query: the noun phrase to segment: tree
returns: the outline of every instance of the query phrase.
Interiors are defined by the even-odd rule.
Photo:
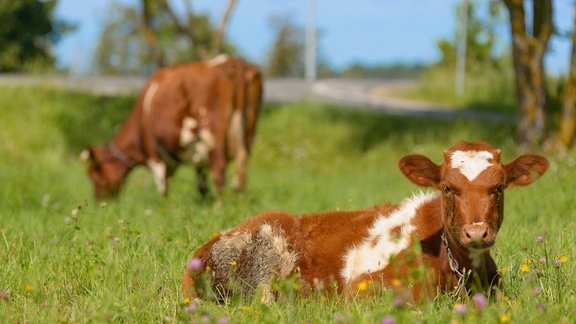
[[[114,5],[111,9],[111,14],[102,32],[96,52],[96,64],[101,72],[108,74],[147,74],[159,67],[195,60],[206,59],[220,52],[234,53],[234,48],[224,40],[224,34],[231,14],[236,4],[236,0],[230,0],[219,28],[214,27],[208,16],[204,14],[195,13],[192,9],[189,1],[185,1],[185,12],[181,16],[176,13],[168,0],[140,0],[139,6],[121,5]],[[124,46],[114,46],[121,43]]]
[[[481,19],[478,15],[478,8],[475,2],[471,2],[467,5],[466,12],[467,17],[466,32],[466,61],[468,66],[479,64],[496,64],[499,60],[494,56],[495,52],[494,49],[496,41],[495,25],[500,13],[497,5],[490,4],[488,9],[490,17],[486,20]],[[437,42],[437,46],[440,52],[441,58],[437,65],[441,67],[447,67],[454,68],[456,64],[456,37],[449,39],[441,39]],[[460,9],[461,8],[457,8],[457,16]]]
[[[268,53],[267,62],[267,75],[271,77],[298,77],[303,75],[304,67],[304,47],[302,30],[297,27],[293,22],[290,17],[284,16],[273,16],[270,20],[270,24],[274,31],[274,39],[273,44]]]
[[[551,0],[532,0],[532,15],[531,30],[527,28],[524,0],[503,0],[509,12],[511,30],[513,63],[515,74],[517,105],[519,120],[517,128],[517,142],[524,147],[537,146],[542,144],[546,136],[546,99],[545,74],[543,59],[548,47],[548,43],[553,30],[552,11],[552,5]]]
[[[67,33],[73,30],[74,26],[67,22],[55,19],[52,15],[58,0],[22,0],[14,1],[2,0],[0,4],[0,72],[22,72],[34,70],[40,70],[53,68],[55,60],[51,48]]]
[[[562,108],[560,127],[560,144],[565,148],[569,148],[573,145],[576,133],[576,56],[576,2],[573,3],[574,8],[573,13],[572,47],[570,59],[570,67],[569,74],[564,87],[564,94]]]

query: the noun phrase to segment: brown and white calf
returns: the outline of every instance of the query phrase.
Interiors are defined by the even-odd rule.
[[[262,93],[262,78],[258,68],[240,59],[222,55],[207,61],[160,69],[151,76],[139,96],[131,113],[118,132],[106,145],[93,147],[83,153],[83,157],[91,161],[88,172],[94,185],[96,198],[101,199],[117,195],[129,172],[136,166],[145,165],[152,171],[158,190],[165,195],[168,191],[168,179],[180,164],[192,164],[197,170],[199,190],[204,196],[208,190],[206,170],[210,169],[218,194],[223,190],[227,162],[234,159],[235,169],[232,185],[235,190],[242,190],[245,184],[247,162],[255,131]]]
[[[417,194],[396,205],[385,204],[362,210],[326,212],[298,216],[282,211],[267,212],[253,217],[233,228],[220,234],[198,249],[187,264],[183,280],[184,294],[189,297],[202,297],[202,291],[197,286],[199,275],[211,276],[212,287],[219,294],[227,294],[231,281],[240,286],[243,294],[250,293],[260,286],[263,301],[268,302],[273,299],[272,281],[296,275],[305,291],[321,287],[349,296],[370,287],[402,287],[412,298],[433,297],[439,291],[450,291],[457,286],[459,291],[471,288],[473,282],[478,282],[476,288],[486,290],[500,282],[497,268],[489,252],[504,218],[504,188],[528,185],[544,174],[548,167],[547,159],[538,155],[522,155],[507,165],[500,162],[500,151],[482,143],[469,143],[465,142],[445,150],[443,163],[438,165],[422,155],[409,155],[399,160],[399,168],[406,177],[417,185],[438,189],[434,192]],[[422,269],[420,276],[412,277],[416,269]]]

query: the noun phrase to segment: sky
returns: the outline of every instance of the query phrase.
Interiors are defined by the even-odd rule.
[[[334,67],[341,68],[355,62],[370,64],[415,63],[432,63],[440,57],[435,42],[440,39],[453,37],[456,25],[455,10],[458,0],[316,0],[316,23],[321,35],[319,42],[319,54]],[[262,64],[265,60],[267,51],[272,44],[273,36],[270,30],[270,18],[274,16],[287,16],[303,27],[306,23],[308,0],[238,0],[228,27],[227,36],[237,47],[242,55],[254,62]],[[71,68],[72,73],[90,73],[94,49],[112,3],[137,4],[139,0],[59,0],[56,10],[56,17],[78,24],[75,32],[64,37],[55,49],[59,65]],[[545,61],[548,71],[554,74],[567,74],[570,46],[568,38],[554,37]],[[183,9],[183,1],[191,3],[195,11],[208,13],[215,24],[219,22],[228,0],[170,0],[177,10]],[[571,0],[554,0],[555,22],[560,31],[570,32],[572,17]],[[508,29],[503,27],[502,38],[508,39]]]

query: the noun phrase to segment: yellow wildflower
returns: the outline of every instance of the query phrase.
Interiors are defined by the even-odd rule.
[[[564,263],[567,262],[568,258],[568,257],[564,255],[559,258],[560,262]]]
[[[530,270],[530,269],[529,265],[525,264],[524,263],[521,267],[520,265],[520,271],[523,272],[529,272]]]
[[[237,262],[236,261],[232,261],[228,264],[230,264],[230,266],[235,267],[237,266]]]
[[[251,307],[249,306],[244,305],[246,306],[242,306],[242,310],[246,312],[249,312],[251,309]]]
[[[500,322],[503,323],[508,323],[511,319],[511,318],[508,314],[504,314],[500,316]]]
[[[190,302],[190,298],[184,298],[183,303],[184,304],[189,304]]]
[[[31,293],[33,291],[33,287],[29,284],[27,284],[24,289],[26,289],[24,290],[28,293]]]
[[[362,282],[358,283],[358,290],[361,291],[365,291],[368,287],[368,285],[366,281],[360,281]]]
[[[396,287],[401,286],[402,283],[400,279],[394,278],[392,281],[392,285]]]

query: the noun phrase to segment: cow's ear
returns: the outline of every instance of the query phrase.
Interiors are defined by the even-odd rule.
[[[530,185],[544,174],[548,168],[549,164],[548,160],[544,157],[539,155],[527,154],[519,157],[510,163],[505,165],[504,167],[506,174],[506,187]]]
[[[421,155],[410,155],[402,158],[398,163],[398,165],[402,173],[412,182],[420,186],[439,188],[441,180],[440,167],[437,165],[428,158]]]

